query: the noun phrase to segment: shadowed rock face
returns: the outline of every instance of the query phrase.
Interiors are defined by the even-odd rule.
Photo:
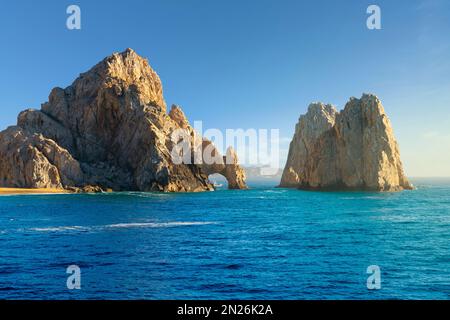
[[[172,134],[175,130],[188,130],[194,139],[195,134],[180,108],[174,105],[167,115],[160,79],[145,60],[130,49],[124,52],[107,57],[87,72],[80,75],[71,86],[64,89],[58,88],[53,89],[47,103],[43,104],[41,110],[26,110],[19,114],[17,125],[0,133],[0,187],[55,188],[82,187],[90,185],[117,190],[163,191],[195,191],[214,190],[207,178],[209,173],[221,173],[229,182],[230,188],[246,188],[245,179],[242,175],[243,171],[237,163],[215,172],[209,166],[206,172],[202,170],[202,165],[192,164],[174,164],[171,157],[171,150],[178,141],[173,141]],[[193,152],[196,146],[194,142],[191,147]]]
[[[280,186],[308,189],[329,190],[361,190],[396,191],[412,188],[404,173],[400,158],[399,149],[392,130],[390,122],[379,99],[375,95],[364,94],[361,99],[351,98],[343,110],[339,113],[333,106],[316,103],[310,105],[307,114],[300,117],[290,148],[287,163],[283,173]]]

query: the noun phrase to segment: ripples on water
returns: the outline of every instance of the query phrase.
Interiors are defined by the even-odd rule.
[[[0,298],[55,299],[279,299],[448,299],[450,290],[450,180],[414,180],[418,190],[397,193],[332,192],[326,193],[281,189],[255,184],[251,191],[221,191],[193,194],[123,193],[92,195],[41,195],[0,197]],[[380,266],[382,274],[382,290],[370,291],[366,289],[366,267],[374,264]],[[66,267],[72,264],[80,266],[82,273],[82,290],[66,290]]]

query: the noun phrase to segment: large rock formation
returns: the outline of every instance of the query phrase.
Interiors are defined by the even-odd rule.
[[[87,72],[80,75],[70,87],[52,89],[48,102],[43,104],[40,110],[26,110],[19,114],[17,125],[0,133],[0,187],[57,188],[84,187],[90,185],[117,190],[164,191],[201,191],[214,189],[208,178],[208,174],[219,173],[229,180],[229,188],[246,188],[245,177],[234,153],[216,167],[195,162],[175,164],[171,153],[178,141],[174,140],[174,131],[184,130],[190,137],[190,151],[194,152],[206,142],[192,129],[180,108],[174,105],[167,115],[160,79],[145,60],[132,50],[128,48],[125,52],[107,57]],[[211,151],[220,154],[213,146]]]
[[[291,143],[287,161],[282,177],[280,186],[306,189],[331,190],[361,190],[396,191],[412,188],[403,171],[398,145],[394,137],[390,122],[379,99],[375,95],[364,94],[361,99],[351,98],[342,111],[338,112],[333,106],[320,103],[311,104],[306,115],[301,116],[295,130],[295,134]]]

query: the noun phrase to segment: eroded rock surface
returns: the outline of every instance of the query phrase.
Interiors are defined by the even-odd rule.
[[[0,133],[0,187],[50,188],[97,188],[119,190],[160,191],[197,191],[214,190],[207,176],[212,173],[222,173],[229,182],[230,188],[245,188],[245,181],[241,173],[242,169],[236,163],[219,172],[203,171],[202,166],[195,163],[174,164],[170,154],[177,141],[173,141],[172,134],[175,130],[186,130],[195,135],[180,107],[174,105],[167,115],[160,78],[145,59],[136,54],[132,49],[106,58],[87,72],[80,75],[70,87],[52,89],[48,102],[43,104],[40,110],[24,110],[18,117],[18,124]],[[194,142],[191,147],[193,151],[196,147]]]
[[[300,117],[290,148],[286,165],[282,177],[280,186],[309,189],[363,190],[396,191],[413,188],[404,173],[397,143],[394,136],[390,122],[379,99],[375,96],[370,94],[364,94],[361,99],[351,98],[342,111],[338,112],[333,106],[320,103],[314,103],[310,105],[306,114]]]

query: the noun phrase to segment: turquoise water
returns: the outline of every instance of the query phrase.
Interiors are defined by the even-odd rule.
[[[189,194],[123,193],[88,195],[0,196],[0,299],[6,299],[252,299],[450,299],[450,180],[432,180],[422,179],[413,181],[419,189],[397,193],[340,192],[326,193],[273,188],[272,182],[251,184],[253,189],[245,191],[220,190],[215,192]],[[81,290],[68,290],[66,268],[74,263],[81,268]],[[366,269],[369,265],[378,265],[381,270],[381,290],[368,290]]]

